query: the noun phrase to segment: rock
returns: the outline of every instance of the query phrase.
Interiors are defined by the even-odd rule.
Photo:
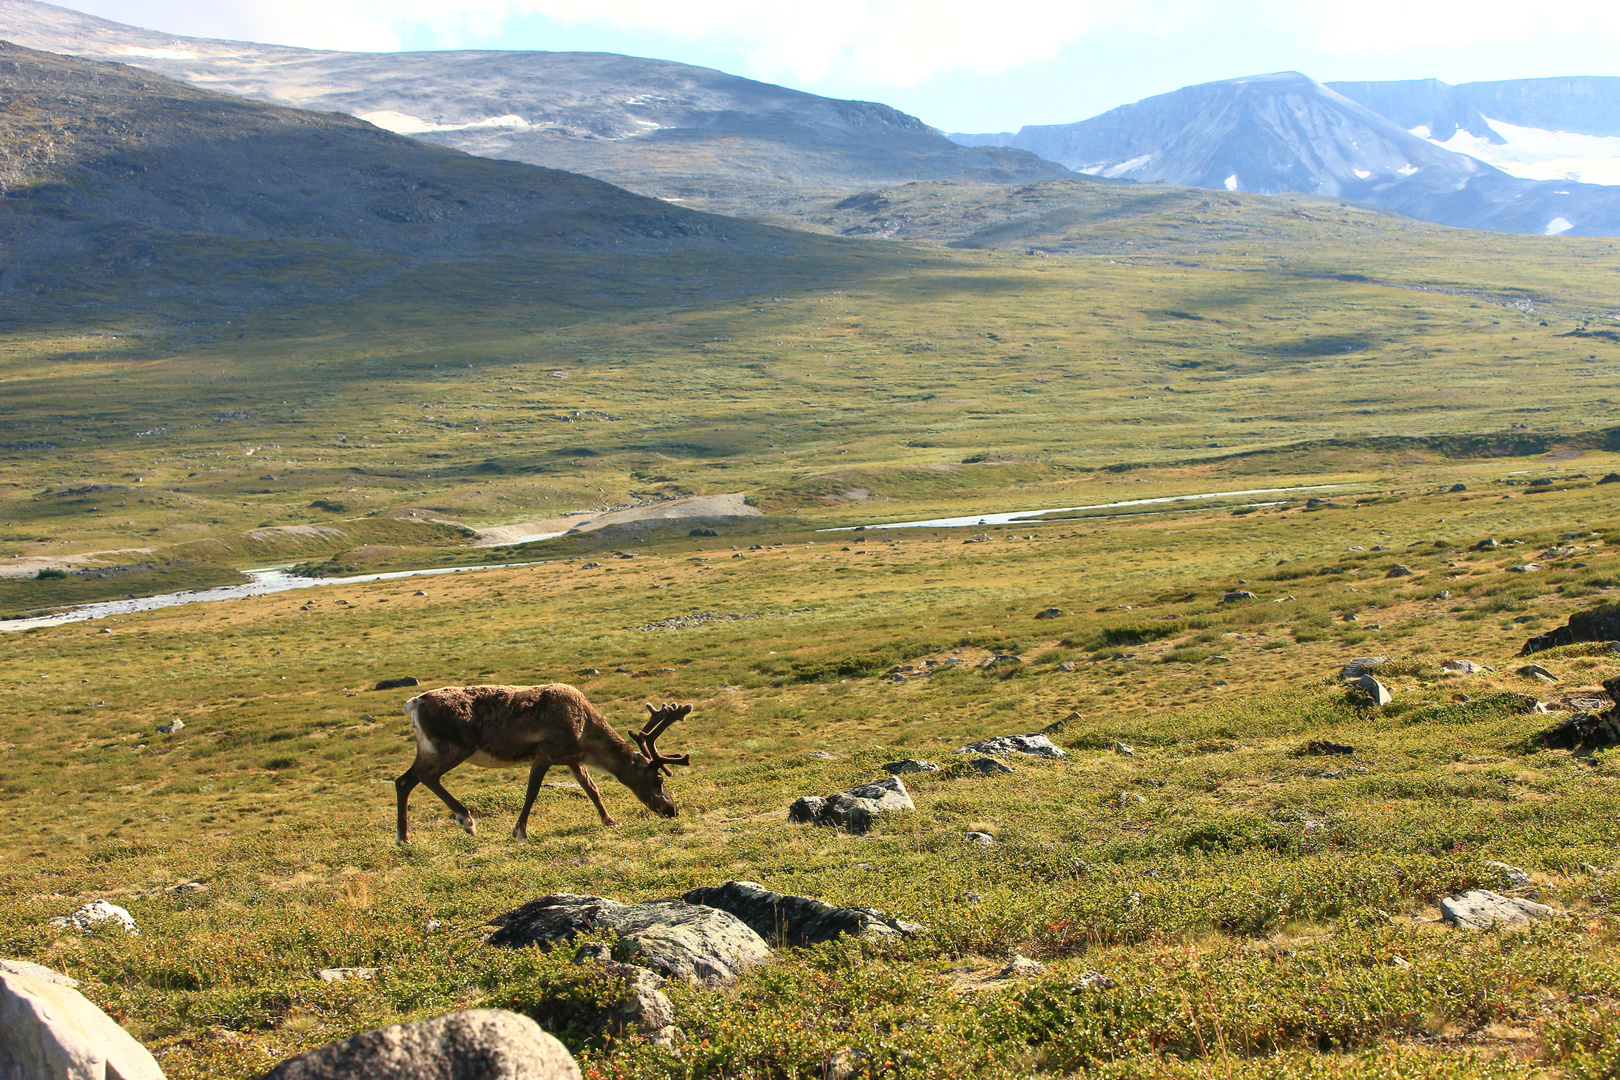
[[[1471,675],[1484,673],[1490,669],[1468,660],[1446,660],[1441,663],[1441,669],[1448,672]]]
[[[1050,607],[1036,614],[1035,618],[1038,620],[1048,620],[1060,617],[1066,613],[1062,609],[1054,607]]]
[[[410,676],[384,679],[377,682],[373,689],[377,691],[419,686],[420,682],[417,678]]]
[[[1544,568],[1539,564],[1529,563],[1513,566],[1508,568],[1508,572],[1519,573],[1528,573],[1540,570]]]
[[[371,981],[377,974],[379,969],[363,967],[322,969],[316,973],[316,978],[323,982],[338,983],[353,981]]]
[[[1071,660],[1064,660],[1057,664],[1057,669],[1067,672],[1071,672],[1076,670],[1077,666],[1075,662]]]
[[[8,1080],[161,1080],[164,1075],[153,1056],[122,1028],[75,989],[73,981],[49,969],[19,961],[4,961],[0,971],[0,1074]]]
[[[1551,486],[1555,481],[1551,478],[1543,477],[1534,479],[1529,484],[1530,487],[1546,487]]]
[[[77,929],[83,932],[88,932],[104,923],[112,923],[132,934],[138,934],[135,921],[127,910],[104,900],[96,900],[81,907],[68,916],[54,918],[49,921],[52,926]]]
[[[1010,773],[1014,771],[1010,766],[992,757],[975,757],[964,762],[965,767],[986,775],[996,775]]]
[[[1307,499],[1305,505],[1305,509],[1335,508],[1335,505],[1321,498],[1312,497]]]
[[[1515,674],[1528,678],[1538,678],[1547,681],[1558,681],[1558,677],[1540,665],[1536,664],[1527,664],[1515,669]]]
[[[917,759],[904,759],[883,764],[882,768],[888,773],[898,775],[940,771],[940,766],[925,760]]]
[[[806,756],[813,759],[828,761],[836,761],[840,760],[837,755],[821,750],[815,750],[807,752]]]
[[[718,909],[677,900],[657,900],[629,906],[602,897],[551,893],[491,920],[499,928],[486,939],[486,945],[515,948],[537,945],[548,950],[561,940],[570,942],[581,931],[610,927],[618,937],[613,956],[621,962],[634,962],[667,976],[691,979],[705,986],[724,986],[735,980],[737,972],[768,959],[771,951],[759,935],[736,917]]]
[[[1240,601],[1257,599],[1256,594],[1246,590],[1229,591],[1222,595],[1218,603],[1228,603]]]
[[[38,982],[48,983],[74,989],[80,985],[79,981],[42,965],[28,961],[5,959],[0,959],[0,973],[8,973]]]
[[[864,907],[838,906],[816,898],[773,892],[754,882],[730,881],[721,886],[695,889],[684,895],[685,902],[716,908],[740,919],[764,940],[790,947],[802,947],[825,942],[846,934],[879,941],[911,937],[927,931],[925,927],[891,917],[879,910]]]
[[[675,1033],[665,1030],[672,1028],[675,1018],[673,1002],[661,991],[666,980],[651,970],[637,965],[615,963],[610,960],[601,965],[604,974],[620,983],[621,989],[617,1002],[604,1018],[601,1026],[618,1038],[630,1033],[668,1038]]]
[[[1018,954],[1014,954],[1007,966],[1002,969],[995,978],[1002,979],[1037,976],[1045,972],[1047,968],[1043,964]]]
[[[208,891],[208,886],[203,883],[195,881],[182,881],[170,887],[169,892],[177,894],[190,894],[204,892]]]
[[[1451,593],[1448,589],[1444,589],[1435,595],[1434,599],[1437,600],[1443,601],[1451,599]]]
[[[1304,749],[1304,754],[1311,756],[1344,755],[1354,754],[1357,750],[1353,746],[1335,743],[1325,740],[1311,740]]]
[[[1359,614],[1353,613],[1347,613],[1341,616],[1341,621],[1350,622],[1359,621]]]
[[[1380,707],[1390,704],[1394,698],[1389,689],[1371,675],[1363,675],[1353,681],[1352,686],[1366,695],[1376,707]]]
[[[1027,734],[996,737],[984,739],[959,748],[955,753],[1000,754],[1013,754],[1050,758],[1060,758],[1068,756],[1044,734]]]
[[[899,776],[890,775],[880,780],[870,782],[844,792],[821,798],[810,796],[799,798],[789,809],[789,822],[838,826],[857,834],[867,832],[878,814],[899,810],[915,810],[915,805]]]
[[[1441,900],[1442,920],[1460,928],[1485,930],[1497,925],[1508,927],[1527,925],[1536,920],[1554,917],[1557,913],[1553,908],[1525,899],[1505,896],[1485,890],[1476,890]]]
[[[695,528],[689,531],[689,536],[696,537],[718,537],[719,534],[717,530],[710,528]]]
[[[1493,550],[1502,546],[1498,541],[1493,538],[1488,538],[1478,542],[1472,546],[1471,550],[1478,551],[1484,551]]]
[[[599,675],[600,673],[599,669],[592,667],[587,667],[579,670],[578,675],[584,677]]]
[[[1574,613],[1568,619],[1566,625],[1527,640],[1518,655],[1525,656],[1550,648],[1583,642],[1606,642],[1620,639],[1620,605],[1606,604],[1601,606]]]
[[[428,595],[424,590],[418,590],[413,593],[413,596],[417,596],[424,597]]]
[[[1596,483],[1600,485],[1614,483],[1620,483],[1620,473],[1611,472],[1607,474]]]
[[[169,722],[158,726],[156,730],[161,734],[173,734],[185,729],[185,722],[177,717]]]
[[[1499,861],[1487,861],[1485,865],[1497,871],[1501,876],[1503,887],[1512,890],[1519,890],[1531,888],[1534,884],[1529,873],[1521,869]]]
[[[1415,571],[1404,565],[1397,564],[1389,568],[1385,575],[1386,578],[1396,578],[1414,575]]]
[[[527,1017],[498,1009],[477,1009],[372,1031],[287,1059],[266,1073],[261,1080],[353,1080],[360,1077],[392,1080],[580,1080],[580,1070],[564,1046]]]
[[[979,831],[970,831],[966,833],[964,838],[967,842],[983,846],[993,846],[996,842],[995,837],[991,834]]]
[[[1448,489],[1448,493],[1458,493],[1467,491],[1466,485],[1462,483],[1457,483],[1452,485]]]
[[[1538,739],[1545,747],[1581,752],[1620,745],[1620,721],[1613,711],[1598,714],[1582,712],[1575,714],[1539,734]]]
[[[1374,672],[1382,665],[1388,662],[1386,657],[1363,657],[1354,659],[1343,666],[1340,673],[1340,679],[1353,679]]]
[[[1114,980],[1095,971],[1090,971],[1081,975],[1071,989],[1076,992],[1097,989],[1110,989],[1117,985]]]
[[[1115,742],[1111,747],[1114,753],[1129,756],[1134,756],[1136,752],[1133,747],[1122,742]]]
[[[823,1073],[826,1080],[853,1080],[866,1070],[867,1063],[871,1060],[872,1055],[864,1048],[844,1047],[830,1054],[823,1064]]]

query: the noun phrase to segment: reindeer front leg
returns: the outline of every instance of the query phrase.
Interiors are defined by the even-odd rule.
[[[609,814],[604,805],[597,787],[581,765],[570,766],[574,776],[583,788],[598,812],[604,825],[610,827],[615,826],[619,823]]]
[[[518,840],[526,840],[526,828],[530,813],[545,775],[551,763],[545,755],[537,754],[531,766],[523,806],[513,830],[513,837]]]

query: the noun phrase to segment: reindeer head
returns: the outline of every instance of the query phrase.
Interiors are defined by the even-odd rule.
[[[657,750],[656,740],[667,728],[690,713],[693,706],[670,703],[658,708],[648,703],[649,719],[643,730],[631,734],[642,753],[635,756],[640,772],[635,783],[626,783],[645,805],[660,816],[675,817],[679,808],[664,783],[664,776],[673,774],[670,765],[690,765],[690,754],[666,755]]]

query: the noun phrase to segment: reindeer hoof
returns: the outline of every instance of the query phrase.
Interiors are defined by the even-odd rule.
[[[513,828],[512,835],[515,840],[522,841],[526,840],[526,828],[519,826]]]
[[[615,819],[609,818],[605,818],[603,821],[604,826],[609,827],[617,827],[620,823]]]

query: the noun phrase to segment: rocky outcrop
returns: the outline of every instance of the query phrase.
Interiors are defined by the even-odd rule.
[[[1554,917],[1558,913],[1550,907],[1522,898],[1505,896],[1486,890],[1476,890],[1441,900],[1442,920],[1464,929],[1488,929],[1494,926],[1509,927],[1529,925],[1533,921]]]
[[[432,1019],[367,1032],[287,1059],[265,1074],[262,1080],[355,1080],[362,1077],[392,1080],[581,1080],[581,1071],[564,1046],[529,1018],[503,1010],[482,1009],[458,1012]]]
[[[986,738],[959,748],[955,753],[964,754],[996,755],[1015,754],[1038,757],[1059,758],[1067,756],[1063,750],[1057,746],[1044,734],[1028,734]]]
[[[1518,655],[1526,656],[1551,648],[1584,642],[1620,641],[1620,605],[1604,605],[1571,614],[1565,625],[1526,640]]]
[[[789,822],[836,826],[858,834],[868,831],[877,817],[884,813],[902,810],[915,810],[915,805],[903,782],[896,776],[891,775],[827,797],[805,796],[798,799],[789,808]]]
[[[837,906],[816,898],[769,891],[756,882],[730,881],[721,886],[695,889],[684,895],[685,902],[716,908],[736,916],[767,941],[798,947],[816,944],[847,934],[870,939],[887,940],[913,936],[927,929],[917,924],[895,919],[876,909]]]
[[[723,910],[676,900],[663,900],[627,905],[602,897],[551,893],[491,920],[499,928],[486,939],[487,945],[518,948],[536,944],[548,950],[561,942],[572,942],[580,932],[606,928],[614,931],[618,939],[613,951],[613,959],[646,967],[666,976],[690,979],[705,986],[729,985],[741,970],[769,959],[770,950],[763,939],[744,922]]]
[[[0,1076],[13,1080],[161,1080],[164,1075],[153,1056],[121,1027],[70,985],[73,980],[38,965],[9,962],[0,970]]]

